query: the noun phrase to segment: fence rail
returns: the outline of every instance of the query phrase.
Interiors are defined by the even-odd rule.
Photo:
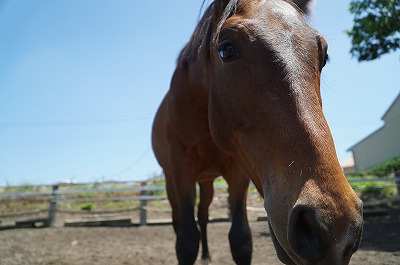
[[[66,195],[70,195],[86,193],[98,193],[121,192],[127,192],[138,191],[136,192],[145,191],[160,191],[165,190],[165,186],[144,186],[140,187],[118,188],[96,189],[90,189],[68,190],[58,190],[54,193],[59,196]],[[41,196],[51,196],[54,191],[50,190],[48,191],[40,191],[34,192],[36,191],[30,192],[32,191],[24,192],[25,191],[19,192],[0,192],[0,198],[5,197],[18,197]]]
[[[0,202],[41,201],[49,201],[49,206],[48,217],[45,223],[46,226],[51,227],[53,224],[57,209],[57,203],[86,202],[109,201],[140,201],[140,225],[146,225],[147,221],[147,202],[153,200],[162,200],[167,199],[167,195],[153,195],[148,192],[154,192],[165,191],[165,186],[147,186],[147,182],[142,182],[141,186],[118,188],[96,188],[72,190],[60,190],[58,185],[54,185],[51,190],[45,191],[29,191],[7,192],[0,192]],[[352,179],[348,180],[350,184],[355,183],[372,183],[377,182],[392,183],[397,186],[398,195],[400,199],[400,177],[396,177],[394,178],[384,178],[364,179],[366,178]],[[139,195],[103,197],[95,197],[87,196],[88,194],[109,193],[123,193],[126,192],[137,192]],[[228,184],[221,184],[219,185],[214,185],[214,189],[228,189]],[[228,193],[216,193],[213,197],[228,197]],[[68,197],[72,195],[87,195],[83,197],[74,198]],[[373,187],[380,188],[381,185],[368,186]],[[254,194],[258,192],[249,192],[249,194]],[[251,187],[255,187],[251,183]]]

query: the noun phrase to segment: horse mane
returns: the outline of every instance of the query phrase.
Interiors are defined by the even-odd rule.
[[[203,58],[208,58],[211,50],[212,45],[216,45],[218,40],[220,31],[224,22],[231,16],[235,13],[238,1],[240,0],[230,0],[226,6],[222,14],[218,20],[215,27],[212,23],[215,21],[214,14],[214,10],[215,2],[211,3],[208,7],[199,21],[192,35],[190,40],[182,50],[178,58],[178,64],[181,63],[187,64],[191,62],[194,62]],[[205,0],[204,0],[201,7],[200,12],[203,8]]]

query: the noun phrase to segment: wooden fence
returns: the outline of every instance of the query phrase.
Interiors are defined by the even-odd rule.
[[[0,203],[8,202],[29,201],[35,200],[40,201],[48,201],[49,204],[47,217],[43,218],[39,218],[21,219],[16,221],[16,227],[32,227],[34,223],[41,222],[47,227],[52,227],[53,225],[57,210],[57,203],[65,202],[85,202],[108,201],[140,201],[139,225],[147,225],[147,212],[146,208],[148,201],[155,200],[163,200],[167,199],[166,195],[155,195],[150,193],[159,192],[165,194],[165,186],[148,186],[146,182],[141,182],[140,186],[121,188],[100,188],[63,190],[59,189],[59,185],[53,185],[51,190],[47,191],[35,191],[13,192],[0,192]],[[391,183],[397,186],[398,196],[397,200],[400,200],[400,177],[394,178],[356,179],[349,179],[350,183],[363,183],[380,182]],[[110,193],[121,193],[124,192],[133,192],[140,195],[127,196],[105,197],[97,197],[87,196],[87,194]],[[214,189],[226,189],[228,185],[214,185]],[[214,197],[228,197],[228,193],[216,193]],[[379,201],[374,201],[372,202],[364,202],[365,206],[382,203]],[[68,197],[68,195],[79,195],[78,197],[72,198]],[[358,188],[362,189],[363,185],[359,185]],[[374,186],[379,189],[379,185]]]

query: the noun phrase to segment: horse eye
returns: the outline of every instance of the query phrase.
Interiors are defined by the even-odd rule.
[[[228,42],[224,42],[219,45],[218,50],[220,58],[225,61],[234,59],[236,58],[238,54],[235,48],[232,44]]]

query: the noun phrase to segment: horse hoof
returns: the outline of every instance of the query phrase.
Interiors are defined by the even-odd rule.
[[[212,260],[208,258],[206,259],[202,259],[201,262],[202,265],[212,265],[211,261]]]

